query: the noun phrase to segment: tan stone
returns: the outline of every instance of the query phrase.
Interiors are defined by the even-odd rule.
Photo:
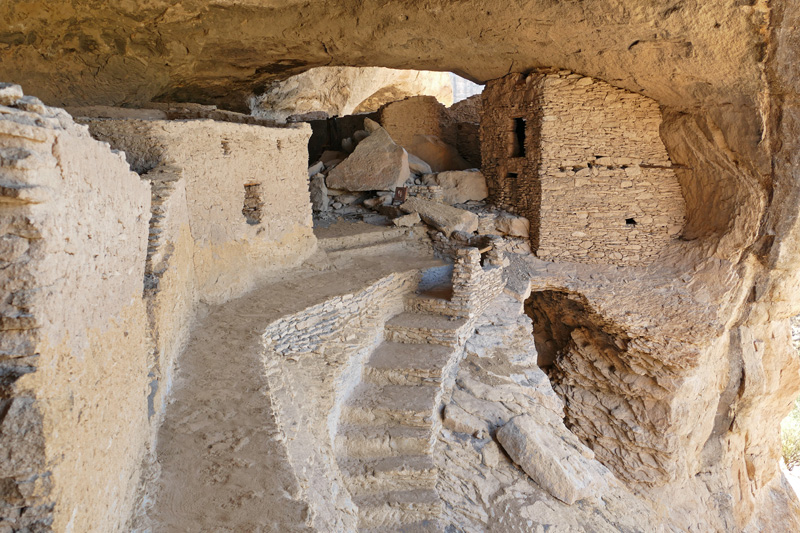
[[[450,204],[460,204],[469,201],[478,201],[486,199],[488,195],[488,189],[486,185],[486,181],[482,173],[476,169],[464,171],[452,171],[440,172],[432,177],[432,182],[441,187],[443,191],[443,202]]]
[[[499,442],[514,462],[520,466],[536,483],[555,497],[569,505],[586,498],[596,498],[602,496],[607,485],[604,478],[611,475],[601,464],[586,458],[582,452],[583,445],[574,437],[568,441],[555,436],[550,428],[530,415],[521,415],[514,418],[497,431],[496,435]]]
[[[378,110],[384,103],[416,95],[430,95],[439,99],[446,105],[452,104],[452,92],[448,73],[427,71],[402,70],[374,67],[319,67],[271,84],[262,93],[250,99],[251,112],[257,117],[286,122],[288,116],[313,112],[324,112],[326,116],[341,116]]]
[[[412,197],[400,206],[402,210],[408,213],[417,212],[424,221],[449,236],[451,234],[456,231],[460,231],[468,233],[472,233],[476,231],[478,227],[478,216],[468,211],[452,207],[438,202]]]
[[[470,168],[470,165],[460,156],[455,148],[447,144],[439,138],[431,135],[414,135],[410,144],[406,147],[409,153],[413,154],[423,160],[429,165],[433,172],[439,172],[451,170],[462,170]]]
[[[403,216],[398,217],[392,220],[394,225],[400,227],[410,227],[420,223],[421,221],[420,217],[418,213],[414,212]]]
[[[362,142],[358,145],[352,155],[339,164],[328,174],[326,182],[330,188],[356,191],[392,190],[405,184],[410,175],[407,152],[395,143],[384,129],[380,129],[373,132]]]

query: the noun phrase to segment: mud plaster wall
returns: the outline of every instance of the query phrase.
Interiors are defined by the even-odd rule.
[[[123,157],[91,138],[85,128],[75,125],[66,113],[29,101],[4,108],[0,117],[0,168],[2,184],[0,258],[4,267],[0,364],[3,376],[0,445],[3,454],[0,495],[0,529],[74,531],[119,531],[130,511],[149,428],[146,405],[149,348],[146,339],[146,315],[142,295],[150,196],[149,185],[130,170]]]
[[[679,184],[659,134],[661,115],[658,105],[650,99],[614,87],[604,82],[563,71],[557,74],[510,75],[488,83],[483,95],[484,107],[481,131],[484,170],[493,200],[518,212],[531,220],[532,243],[539,257],[546,260],[629,265],[647,264],[679,234],[684,223],[685,205]]]
[[[306,125],[277,128],[203,120],[175,121],[107,120],[87,120],[93,135],[124,151],[133,169],[141,173],[160,166],[178,173],[185,182],[188,223],[193,241],[192,257],[197,298],[214,305],[240,295],[271,274],[300,263],[314,251],[317,243],[313,235],[306,170],[307,150],[310,128]],[[245,188],[253,184],[261,202],[248,202],[248,207],[257,207],[260,213],[256,220],[244,213],[245,199],[254,191]]]

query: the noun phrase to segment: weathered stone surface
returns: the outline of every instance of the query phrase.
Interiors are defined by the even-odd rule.
[[[398,217],[392,220],[394,225],[400,227],[410,227],[420,223],[421,221],[420,217],[418,213],[414,212],[403,216]]]
[[[318,161],[310,167],[308,169],[308,173],[309,177],[311,177],[321,172],[325,167],[325,165],[323,161]]]
[[[328,191],[325,182],[325,178],[322,174],[317,174],[310,179],[310,195],[312,207],[313,210],[319,212],[323,212],[328,210]]]
[[[595,455],[574,436],[570,439],[554,435],[552,429],[531,415],[521,415],[512,419],[499,430],[496,435],[497,439],[512,459],[538,484],[555,497],[570,505],[581,499],[602,496],[605,485],[603,477],[608,471],[598,463],[589,463]]]
[[[413,154],[409,153],[408,155],[410,171],[417,174],[430,174],[432,171],[431,167],[424,161]]]
[[[391,190],[404,184],[410,176],[407,152],[394,142],[385,130],[380,129],[373,132],[355,148],[354,152],[346,159],[335,167],[328,175],[326,183],[328,187],[353,191]]]
[[[452,90],[448,73],[442,72],[391,69],[376,67],[318,67],[269,85],[263,93],[250,99],[251,110],[255,116],[281,121],[293,114],[315,112],[324,112],[329,116],[340,116],[377,110],[384,103],[416,95],[432,95],[448,106],[452,103]]]
[[[381,125],[377,122],[369,118],[364,118],[364,128],[368,133],[372,133],[381,128]]]
[[[530,223],[525,217],[517,216],[507,213],[501,213],[494,219],[494,224],[496,231],[503,235],[506,235],[514,237],[527,238],[529,235]]]
[[[409,153],[412,153],[424,161],[429,165],[433,172],[439,172],[451,170],[463,170],[471,167],[458,153],[454,147],[446,143],[436,136],[428,135],[414,135],[411,142],[407,147]]]
[[[20,85],[8,83],[0,83],[0,105],[9,106],[13,106],[19,99],[23,97],[23,92]]]
[[[471,233],[477,230],[478,224],[478,216],[468,211],[452,207],[438,202],[412,197],[400,206],[402,210],[408,213],[417,212],[424,221],[449,236],[453,231],[462,231],[467,233]]]
[[[468,201],[478,201],[486,199],[488,195],[488,190],[484,176],[478,169],[463,171],[448,171],[425,177],[425,183],[429,185],[437,185],[441,187],[443,192],[443,202],[450,204],[457,204],[464,203]]]
[[[443,411],[443,426],[452,431],[472,435],[478,438],[482,438],[488,434],[488,424],[484,421],[473,415],[467,412],[462,408],[455,404],[448,404]]]

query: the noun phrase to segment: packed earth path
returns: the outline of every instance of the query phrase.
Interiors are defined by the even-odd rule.
[[[407,252],[400,255],[387,254],[381,257],[360,257],[344,261],[324,272],[310,267],[298,270],[291,278],[259,288],[240,298],[210,309],[198,320],[186,350],[180,358],[172,395],[166,409],[165,421],[158,434],[157,459],[160,466],[160,476],[150,497],[154,503],[146,521],[157,531],[307,531],[309,519],[307,505],[298,499],[299,488],[281,442],[282,434],[272,411],[262,361],[262,336],[264,326],[280,316],[300,310],[335,296],[355,291],[394,271],[415,269],[439,263],[427,256]]]

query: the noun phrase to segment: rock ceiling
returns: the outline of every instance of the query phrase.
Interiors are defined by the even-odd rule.
[[[322,65],[378,66],[454,71],[479,82],[544,65],[568,68],[644,94],[668,106],[685,108],[706,102],[752,106],[760,91],[770,12],[761,2],[742,0],[588,0],[584,1],[526,0],[413,0],[389,3],[378,0],[213,0],[122,0],[111,3],[88,0],[28,0],[0,4],[0,79],[21,83],[28,94],[36,94],[52,105],[112,104],[134,105],[153,100],[198,101],[241,110],[247,95],[258,91],[267,82]]]

